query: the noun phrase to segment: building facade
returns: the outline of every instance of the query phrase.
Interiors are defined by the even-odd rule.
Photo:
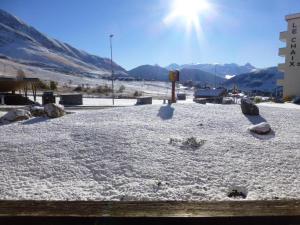
[[[288,24],[288,31],[282,32],[280,34],[280,40],[286,43],[286,47],[279,49],[279,55],[285,57],[285,63],[279,64],[278,69],[285,74],[283,80],[278,80],[277,84],[280,86],[283,86],[283,96],[286,97],[300,96],[300,13],[294,14],[286,16],[286,20]]]

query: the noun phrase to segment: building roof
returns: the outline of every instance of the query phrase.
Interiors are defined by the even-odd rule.
[[[290,20],[300,18],[300,13],[295,13],[297,14],[291,14],[286,16],[285,18],[287,21]]]

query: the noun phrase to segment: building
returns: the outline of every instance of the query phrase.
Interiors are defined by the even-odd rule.
[[[227,90],[223,88],[218,88],[216,89],[199,89],[195,91],[194,96],[195,99],[206,99],[207,102],[222,103],[223,97],[226,96],[227,92]]]
[[[279,49],[279,55],[285,57],[285,63],[278,65],[278,69],[284,73],[284,79],[278,80],[277,84],[283,87],[283,97],[287,97],[300,96],[300,13],[294,14],[286,16],[286,20],[288,24],[288,31],[282,32],[280,34],[280,40],[286,43],[286,47]]]

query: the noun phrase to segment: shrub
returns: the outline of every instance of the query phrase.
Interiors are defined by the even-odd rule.
[[[50,82],[50,89],[53,90],[57,90],[57,82],[51,81]]]
[[[112,92],[112,88],[111,88],[107,85],[101,85],[97,87],[96,90],[97,93],[105,94],[109,94],[107,93]]]
[[[41,81],[38,81],[37,85],[37,89],[42,90],[50,90],[50,89],[49,85],[45,82]]]
[[[119,88],[118,92],[121,93],[125,90],[125,86],[123,85],[122,84]]]
[[[134,97],[138,97],[142,95],[142,93],[138,91],[135,91],[133,95]]]
[[[285,101],[283,102],[288,102],[292,101],[294,97],[292,96],[285,96],[283,100]]]
[[[83,89],[79,84],[73,91],[79,92],[83,91]]]
[[[262,102],[262,98],[258,96],[257,95],[254,99],[254,101],[257,105],[257,103],[261,103]]]

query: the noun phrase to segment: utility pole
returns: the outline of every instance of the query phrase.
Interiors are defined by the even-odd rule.
[[[217,64],[215,64],[215,71],[214,82],[214,86],[216,90],[216,68]]]
[[[112,56],[113,58],[112,51],[112,39],[114,35],[112,34],[110,34],[110,42],[111,58],[111,72],[112,88],[112,103],[114,106],[114,77],[113,64],[113,60]]]

